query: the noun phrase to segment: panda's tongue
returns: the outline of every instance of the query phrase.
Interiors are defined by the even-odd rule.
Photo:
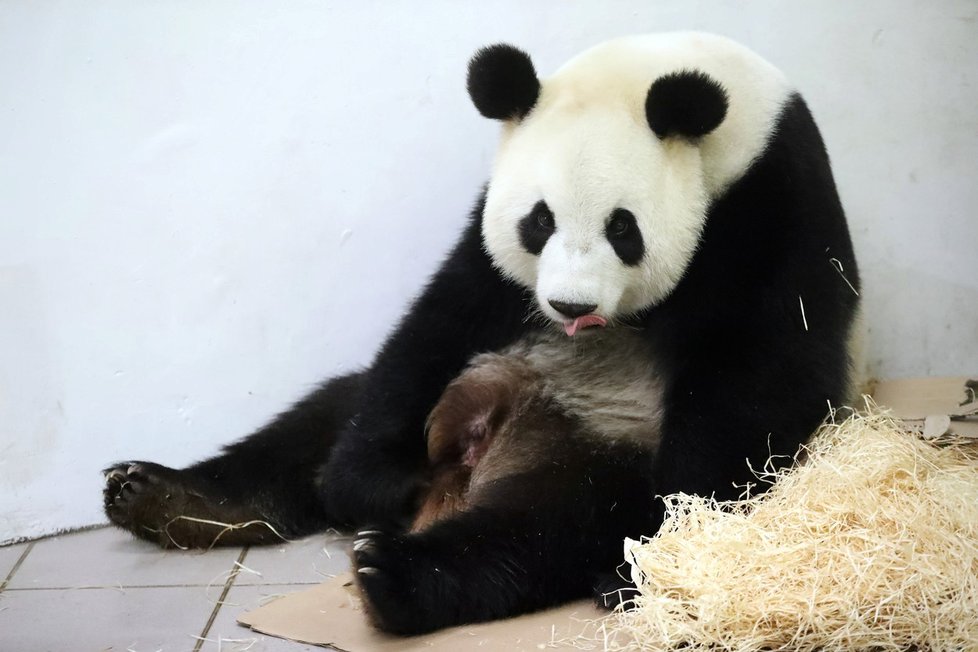
[[[607,323],[605,319],[597,315],[591,314],[575,318],[572,322],[564,324],[564,329],[568,336],[574,336],[579,330],[594,326],[604,327]]]

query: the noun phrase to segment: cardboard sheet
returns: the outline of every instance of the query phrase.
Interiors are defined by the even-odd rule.
[[[571,645],[558,643],[584,633],[587,622],[605,615],[586,600],[555,609],[497,622],[459,627],[413,638],[392,637],[376,631],[367,622],[350,575],[345,575],[308,590],[286,596],[239,617],[237,622],[265,634],[317,645],[328,645],[349,652],[427,652],[469,650],[509,652],[534,651],[552,647],[571,649]],[[877,384],[873,396],[878,405],[892,410],[894,414],[930,436],[938,436],[945,433],[978,437],[978,405],[975,394],[978,384],[966,378],[925,378],[919,379],[884,381]]]
[[[555,641],[575,637],[584,631],[584,622],[605,615],[588,601],[575,602],[560,608],[496,622],[464,626],[416,637],[403,638],[386,635],[372,628],[367,622],[350,575],[345,574],[311,589],[285,596],[239,617],[237,622],[265,634],[318,645],[329,645],[347,652],[455,652],[461,650],[476,650],[490,652],[537,652]]]
[[[894,415],[923,432],[926,437],[932,438],[948,433],[961,436],[978,437],[978,401],[975,396],[978,391],[978,381],[964,377],[946,377],[942,378],[924,378],[881,381],[874,388],[873,397],[878,406],[890,409]]]

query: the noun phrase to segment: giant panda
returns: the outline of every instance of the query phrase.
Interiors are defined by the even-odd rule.
[[[657,496],[679,491],[736,498],[771,454],[788,461],[832,407],[846,400],[851,375],[850,336],[858,306],[859,279],[847,227],[821,137],[803,99],[774,66],[727,38],[695,32],[626,37],[597,45],[540,80],[527,53],[505,44],[478,51],[469,64],[468,90],[478,112],[501,123],[501,140],[488,183],[453,250],[364,371],[333,379],[265,427],[213,458],[180,470],[146,462],[124,462],[106,469],[105,511],[113,523],[164,546],[265,543],[334,527],[353,529],[352,564],[369,613],[377,627],[401,635],[513,615],[592,593],[611,603],[629,587],[616,573],[624,537],[654,534],[664,514]],[[229,529],[205,521],[240,524]]]

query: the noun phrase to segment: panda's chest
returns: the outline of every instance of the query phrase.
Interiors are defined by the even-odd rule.
[[[620,328],[569,337],[558,333],[537,334],[520,341],[502,353],[522,357],[540,374],[543,394],[561,411],[579,421],[586,433],[604,438],[628,440],[654,449],[658,445],[662,412],[663,381],[650,348],[637,332]]]

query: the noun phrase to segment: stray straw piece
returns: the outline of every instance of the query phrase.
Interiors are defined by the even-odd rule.
[[[178,548],[186,551],[188,547],[182,545],[175,540],[169,531],[169,527],[174,523],[182,520],[224,528],[217,533],[206,550],[212,549],[225,534],[231,531],[250,527],[256,525],[264,526],[284,542],[290,541],[266,521],[260,520],[254,520],[238,523],[229,523],[207,519],[203,519],[184,515],[178,515],[166,523],[163,528],[172,543]]]

